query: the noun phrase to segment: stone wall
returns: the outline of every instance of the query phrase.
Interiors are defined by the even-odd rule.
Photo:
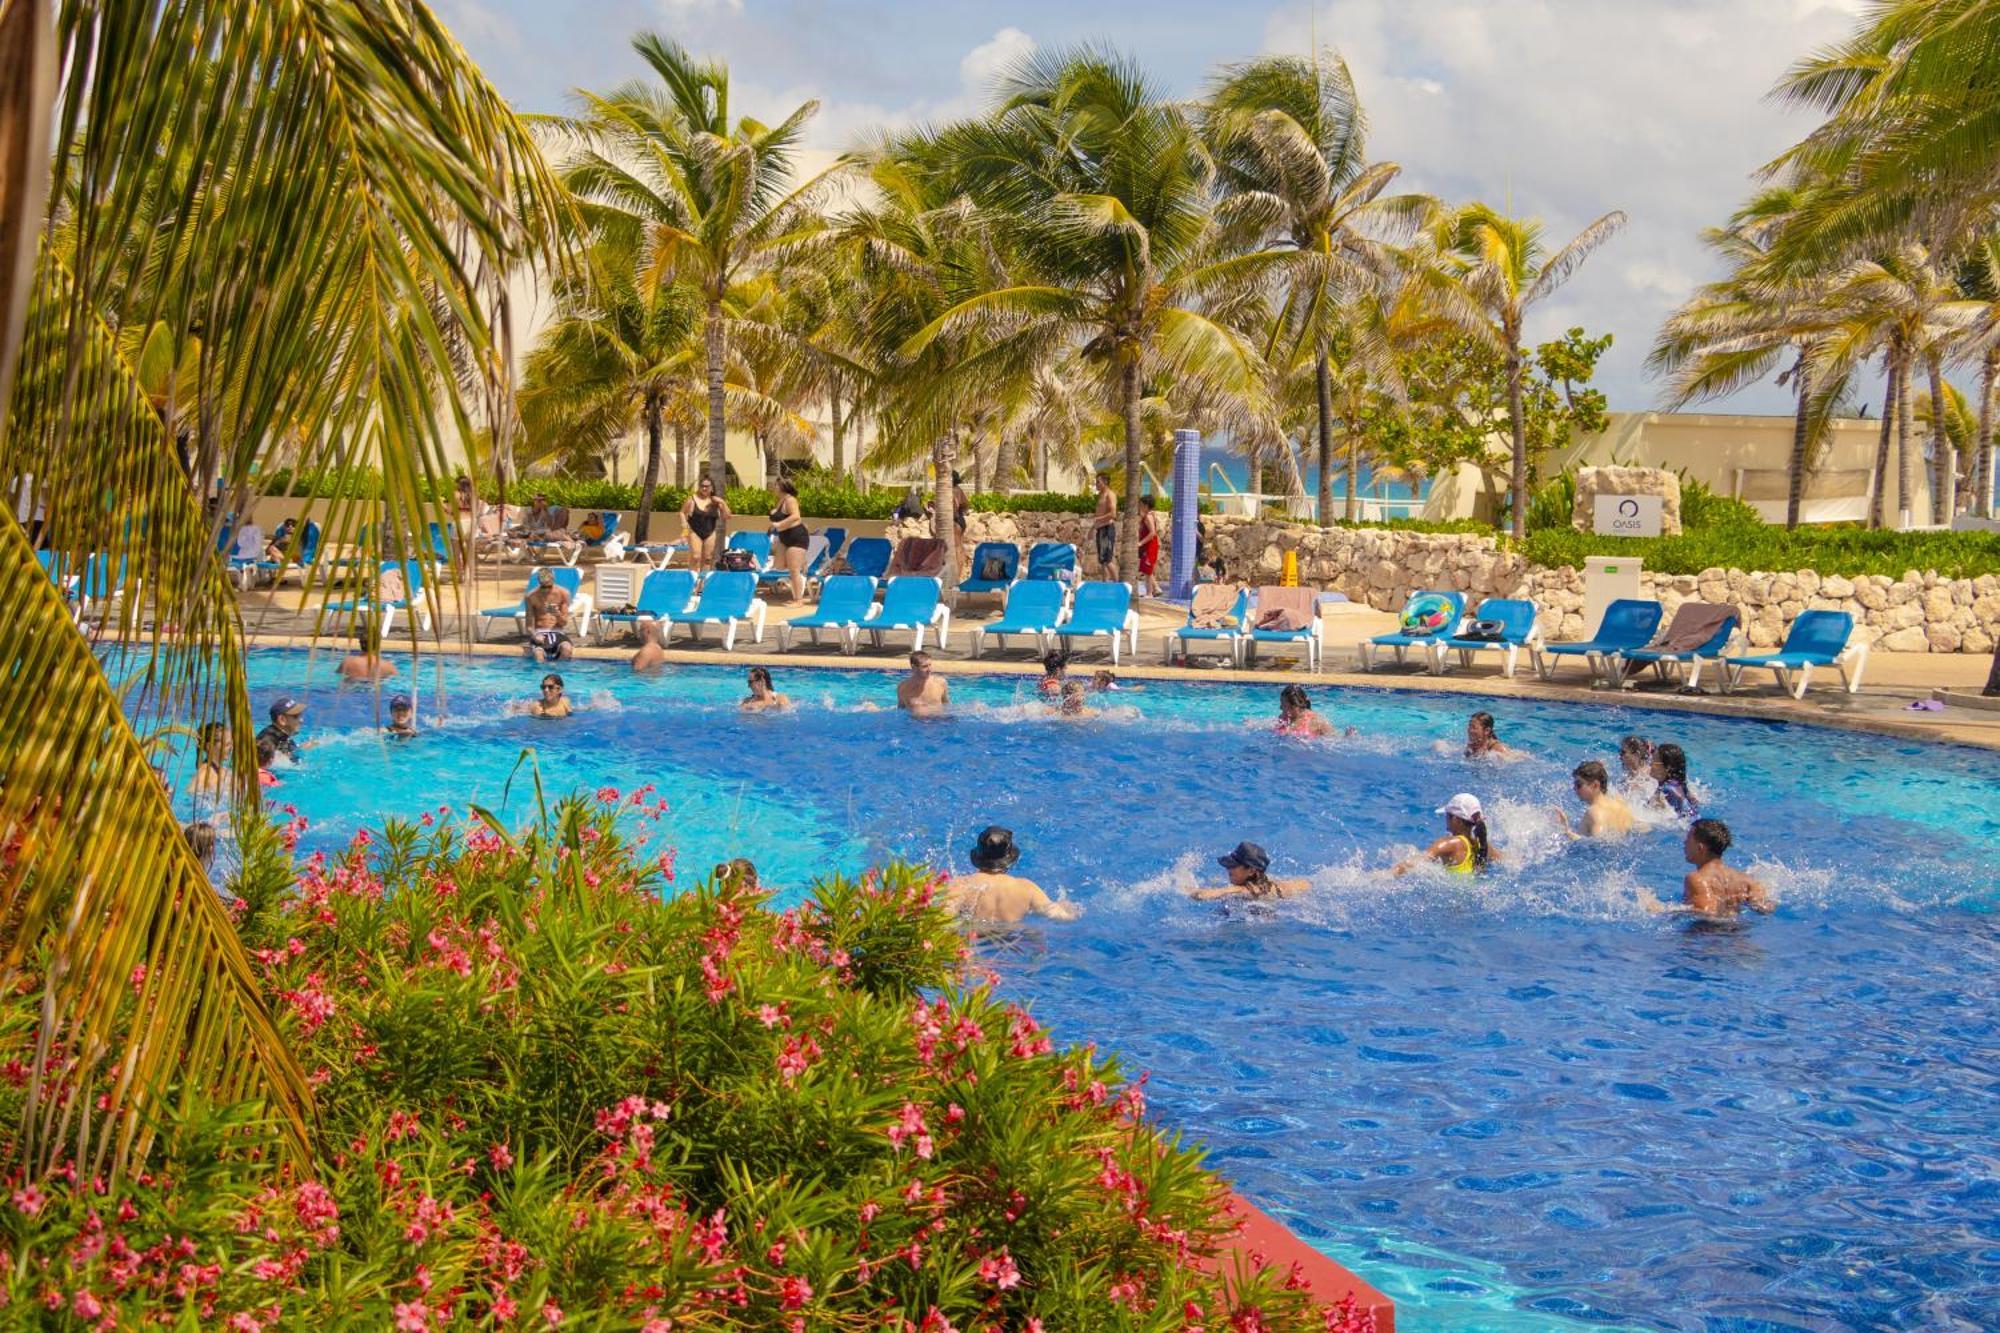
[[[1464,591],[1472,603],[1487,596],[1526,596],[1542,609],[1541,628],[1550,639],[1580,639],[1596,627],[1583,623],[1584,577],[1576,568],[1538,569],[1518,555],[1501,551],[1493,537],[1473,534],[1436,534],[1374,529],[1327,529],[1241,518],[1204,517],[1204,557],[1221,555],[1231,578],[1266,584],[1279,580],[1285,550],[1298,551],[1302,580],[1382,610],[1398,610],[1412,591],[1428,588]],[[1857,636],[1887,651],[1991,653],[2000,634],[2000,573],[1953,580],[1931,573],[1845,578],[1804,571],[1774,573],[1713,569],[1694,575],[1644,574],[1643,591],[1664,603],[1669,618],[1683,600],[1728,602],[1741,608],[1752,648],[1775,648],[1798,611],[1811,608],[1847,610],[1856,618]],[[1086,515],[1034,513],[996,514],[969,514],[969,540],[1068,541],[1078,545],[1087,575],[1094,570]],[[930,534],[927,521],[893,526],[890,536]],[[1160,575],[1164,581],[1169,561],[1163,548]]]
[[[1578,531],[1593,531],[1596,498],[1600,495],[1629,496],[1657,496],[1662,500],[1661,535],[1679,535],[1682,531],[1681,506],[1681,482],[1678,475],[1665,469],[1619,466],[1598,466],[1579,468],[1575,478],[1572,524]]]

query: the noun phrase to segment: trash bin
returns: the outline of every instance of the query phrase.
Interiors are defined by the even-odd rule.
[[[1641,584],[1642,560],[1636,556],[1592,556],[1585,562],[1584,617],[1584,634],[1594,634],[1606,609],[1612,601],[1620,599],[1637,599],[1643,596]]]

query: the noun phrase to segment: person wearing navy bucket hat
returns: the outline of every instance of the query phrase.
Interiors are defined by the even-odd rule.
[[[952,877],[946,891],[946,905],[970,920],[1011,925],[1034,913],[1056,920],[1074,920],[1081,912],[1073,903],[1050,898],[1042,888],[1031,880],[1008,873],[1021,855],[1010,830],[999,826],[988,826],[979,835],[968,857],[975,870],[972,875]]]
[[[1189,896],[1200,901],[1234,898],[1264,899],[1296,896],[1310,890],[1310,882],[1302,878],[1274,878],[1269,875],[1270,855],[1261,845],[1241,841],[1232,851],[1218,858],[1218,864],[1228,872],[1229,884],[1220,887],[1197,889]]]

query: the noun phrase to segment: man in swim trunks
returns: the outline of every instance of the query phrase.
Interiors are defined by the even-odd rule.
[[[302,727],[304,704],[295,697],[285,696],[273,703],[269,710],[270,723],[256,735],[259,742],[270,741],[275,753],[283,754],[295,763],[299,760],[300,743],[297,738]]]
[[[1074,904],[1050,898],[1040,886],[1028,879],[1007,873],[1020,856],[1009,829],[992,825],[981,832],[969,856],[975,873],[951,878],[945,890],[945,906],[972,921],[1013,924],[1032,914],[1065,921],[1077,919],[1081,912]]]
[[[1611,792],[1608,772],[1601,762],[1593,760],[1577,765],[1572,774],[1573,790],[1586,809],[1579,827],[1572,827],[1567,812],[1558,806],[1556,815],[1563,828],[1573,838],[1619,839],[1630,833],[1634,826],[1634,816],[1624,800]]]
[[[1228,872],[1228,886],[1192,890],[1190,897],[1200,902],[1240,897],[1255,900],[1297,896],[1310,890],[1310,882],[1301,878],[1274,879],[1268,875],[1270,856],[1260,845],[1242,842],[1228,854],[1218,858],[1218,864]]]
[[[928,653],[919,651],[909,655],[910,673],[897,687],[897,706],[915,717],[934,717],[943,715],[949,705],[949,689],[944,679],[932,672],[932,660]]]
[[[570,613],[570,597],[567,591],[556,584],[552,570],[544,568],[538,573],[538,586],[524,598],[528,615],[529,633],[523,652],[532,659],[538,650],[550,662],[573,657],[573,647],[566,631]]]
[[[1115,559],[1118,515],[1117,500],[1112,488],[1108,473],[1100,472],[1097,476],[1096,507],[1092,520],[1092,531],[1100,578],[1109,581],[1117,581],[1119,576]]]
[[[1730,831],[1722,821],[1704,818],[1694,821],[1684,840],[1684,858],[1696,868],[1684,877],[1683,903],[1689,910],[1709,918],[1733,918],[1744,908],[1768,915],[1776,906],[1767,888],[1756,879],[1724,863],[1723,858],[1733,841]]]

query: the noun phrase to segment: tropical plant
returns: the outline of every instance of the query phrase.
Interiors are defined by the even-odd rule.
[[[291,1156],[309,1153],[313,1113],[306,1079],[257,995],[254,978],[133,727],[222,719],[233,730],[237,799],[254,802],[255,770],[235,594],[215,550],[229,510],[241,511],[260,469],[280,450],[310,469],[378,469],[391,522],[374,522],[377,553],[426,511],[448,438],[472,434],[461,374],[500,361],[489,301],[491,278],[551,249],[564,204],[526,130],[426,7],[414,0],[286,0],[250,5],[173,0],[137,5],[66,0],[52,134],[36,139],[35,4],[9,4],[1,17],[12,137],[0,223],[9,274],[5,373],[11,376],[0,476],[36,497],[40,553],[9,511],[0,515],[0,563],[11,627],[0,709],[0,990],[37,997],[35,1038],[6,1153],[14,1169],[40,1175],[61,1162],[115,1179],[148,1154],[162,1128],[205,1101],[261,1102]],[[122,590],[86,640],[66,596],[77,574]],[[198,337],[192,415],[181,413],[183,349]],[[326,517],[329,539],[352,538],[358,511],[336,502]],[[35,173],[53,164],[46,216],[30,211]],[[39,228],[43,244],[24,285],[10,281]],[[145,354],[154,327],[177,331],[157,359]],[[107,671],[136,681],[121,701]]]
[[[641,34],[632,45],[657,82],[631,82],[604,94],[583,93],[584,115],[554,122],[571,150],[562,167],[562,177],[592,227],[644,253],[652,281],[686,280],[700,292],[707,389],[708,468],[718,492],[726,487],[726,375],[732,336],[740,331],[742,284],[780,262],[824,225],[819,210],[830,186],[849,165],[842,160],[800,181],[794,171],[803,131],[818,103],[803,103],[773,126],[751,118],[731,119],[729,70],[719,62],[699,62],[678,44],[654,34]]]

